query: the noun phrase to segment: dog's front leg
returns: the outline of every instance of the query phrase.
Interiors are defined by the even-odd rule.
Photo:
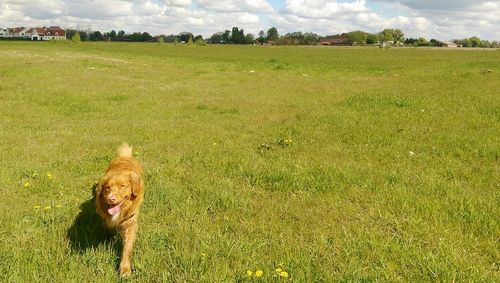
[[[122,226],[123,250],[120,265],[120,275],[124,277],[129,276],[131,272],[131,268],[130,259],[132,252],[133,246],[136,239],[137,229],[137,225],[136,221],[131,221]]]

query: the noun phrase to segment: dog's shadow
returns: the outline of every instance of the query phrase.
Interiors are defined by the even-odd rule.
[[[72,225],[67,231],[67,237],[70,243],[72,251],[82,253],[89,249],[94,249],[104,242],[108,241],[108,237],[105,235],[103,226],[101,221],[95,210],[95,185],[92,188],[93,197],[92,198],[81,203],[79,212]]]
[[[96,211],[95,200],[95,184],[92,188],[93,196],[92,198],[81,203],[79,213],[76,217],[71,227],[67,231],[67,237],[70,243],[71,249],[74,252],[83,253],[90,249],[95,249],[102,244],[111,244],[116,255],[118,254],[120,247],[116,243],[112,234],[106,232],[99,216]]]

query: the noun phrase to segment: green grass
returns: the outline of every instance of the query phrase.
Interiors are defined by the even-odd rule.
[[[368,281],[500,281],[500,91],[500,52],[455,50],[225,46],[177,46],[149,44],[121,44],[0,42],[0,282],[108,282],[118,280],[116,267],[120,244],[103,240],[99,223],[93,214],[92,187],[114,155],[116,148],[125,140],[133,146],[146,172],[146,197],[140,218],[140,232],[133,259],[134,270],[131,282],[200,282],[293,281],[297,282]],[[246,271],[263,270],[263,277],[248,279]],[[287,279],[275,277],[278,266],[290,274]]]

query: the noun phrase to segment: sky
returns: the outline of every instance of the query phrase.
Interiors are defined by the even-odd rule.
[[[164,34],[176,34],[187,31],[208,37],[214,33],[236,26],[248,33],[258,34],[260,30],[266,31],[271,27],[276,27],[280,34],[297,31],[312,32],[322,35],[329,35],[358,30],[378,32],[386,28],[399,28],[409,37],[424,37],[428,39],[450,40],[474,36],[490,40],[500,40],[500,0],[335,0],[150,0],[0,0],[0,27],[57,25],[67,28],[78,28],[104,31],[123,30],[127,32],[146,31],[153,35]]]

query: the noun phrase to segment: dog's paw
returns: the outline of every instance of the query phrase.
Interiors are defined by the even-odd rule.
[[[120,266],[120,270],[119,270],[121,278],[122,277],[127,277],[131,275],[131,270],[130,263],[121,263]]]

